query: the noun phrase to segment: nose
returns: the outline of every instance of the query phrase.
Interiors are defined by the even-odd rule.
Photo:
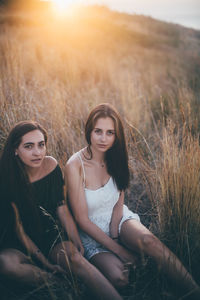
[[[106,133],[102,133],[101,137],[101,141],[104,142],[106,141]]]
[[[33,153],[35,155],[40,155],[41,150],[37,147],[35,147]]]

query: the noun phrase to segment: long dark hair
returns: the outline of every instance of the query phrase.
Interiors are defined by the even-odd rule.
[[[123,124],[119,114],[115,108],[111,105],[107,103],[103,103],[96,106],[90,113],[86,122],[85,129],[85,136],[90,150],[91,140],[91,133],[94,128],[96,123],[99,118],[104,118],[109,117],[113,120],[115,129],[115,140],[113,146],[106,152],[105,157],[108,173],[112,176],[119,190],[124,190],[128,187],[130,175],[129,171],[128,162],[128,156]],[[93,155],[89,149],[91,156]]]
[[[4,199],[1,199],[1,201],[9,201],[15,202],[19,211],[20,216],[22,220],[28,227],[28,231],[32,233],[33,236],[38,236],[40,232],[41,228],[39,218],[39,213],[31,191],[31,186],[24,164],[21,160],[18,155],[14,155],[16,150],[20,144],[24,135],[32,131],[37,130],[41,131],[44,136],[45,143],[47,143],[47,134],[45,129],[38,123],[34,121],[21,121],[15,125],[12,129],[9,134],[0,158],[0,179],[1,187],[4,191]],[[7,202],[5,206],[9,205]]]

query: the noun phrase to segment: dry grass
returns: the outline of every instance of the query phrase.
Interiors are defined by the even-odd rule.
[[[49,151],[63,165],[71,154],[84,145],[84,122],[90,109],[100,102],[109,102],[115,105],[124,119],[127,134],[130,157],[130,164],[134,172],[132,188],[127,192],[127,203],[141,213],[142,220],[160,236],[176,252],[195,275],[198,259],[200,227],[199,184],[200,156],[199,140],[200,116],[199,100],[200,78],[199,52],[200,40],[199,32],[183,28],[179,26],[160,22],[147,17],[116,13],[103,8],[84,8],[75,12],[64,19],[56,19],[52,14],[16,13],[1,12],[0,18],[0,150],[3,145],[10,129],[17,121],[28,119],[37,120],[47,128],[49,135]],[[143,299],[148,299],[150,288],[144,291]],[[164,295],[158,299],[172,299]]]
[[[190,270],[197,269],[199,265],[199,259],[197,254],[200,246],[199,240],[200,228],[200,210],[199,206],[200,192],[199,179],[200,181],[200,153],[199,136],[195,137],[192,135],[190,130],[185,126],[180,130],[173,125],[169,124],[164,130],[162,140],[160,158],[158,163],[156,177],[157,175],[160,190],[159,192],[158,215],[161,232],[168,233],[170,239],[168,242],[171,247],[181,258],[188,266]]]

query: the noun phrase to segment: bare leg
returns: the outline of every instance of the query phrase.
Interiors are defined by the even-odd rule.
[[[95,265],[116,288],[122,288],[128,285],[128,281],[129,271],[118,257],[112,253],[104,252],[103,252],[93,256],[90,261],[93,265]]]
[[[121,296],[118,293],[108,280],[91,264],[82,256],[71,242],[64,242],[55,246],[52,250],[50,256],[51,260],[56,264],[59,264],[65,271],[71,272],[83,281],[88,288],[94,295],[96,299],[107,300],[122,300]]]
[[[135,220],[129,220],[123,223],[121,230],[120,235],[121,242],[125,245],[130,249],[141,253],[141,252],[150,256],[155,260],[160,268],[175,282],[183,289],[184,287],[186,293],[193,291],[193,296],[197,295],[195,299],[200,299],[199,287],[180,261],[161,241],[157,238],[145,227],[139,222]]]
[[[30,259],[24,254],[18,250],[16,249],[5,249],[0,252],[0,274],[9,279],[14,280],[20,283],[25,284],[28,286],[36,286],[40,284],[42,284],[53,278],[53,275],[47,272],[32,264],[31,263]]]

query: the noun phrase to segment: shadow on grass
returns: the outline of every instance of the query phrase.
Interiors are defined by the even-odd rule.
[[[68,280],[66,280],[62,277],[55,277],[52,282],[49,281],[43,285],[33,288],[22,286],[15,282],[13,282],[3,279],[0,282],[0,290],[1,300],[59,300],[63,299],[68,300],[73,300],[71,299],[77,300],[82,298],[82,294],[84,290],[81,285],[77,284],[77,288],[73,289],[68,282]]]
[[[174,300],[179,299],[173,296],[173,291],[166,279],[160,272],[159,274],[157,267],[151,259],[143,258],[141,266],[140,266],[135,269],[130,270],[130,282],[129,286],[119,291],[124,300]],[[95,299],[86,288],[82,284],[78,283],[76,291],[72,288],[64,278],[57,277],[54,282],[49,282],[44,285],[34,289],[26,288],[15,283],[2,280],[0,282],[0,290],[1,300],[90,300]]]

